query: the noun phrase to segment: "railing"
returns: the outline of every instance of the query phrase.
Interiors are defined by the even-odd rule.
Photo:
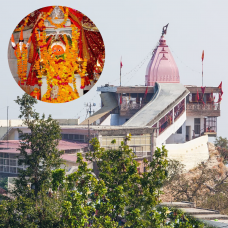
[[[215,126],[210,126],[212,127],[208,127],[205,129],[206,128],[201,129],[199,134],[196,134],[194,130],[193,129],[193,134],[192,139],[198,138],[199,137],[205,134],[206,133],[212,133],[216,134],[216,130],[217,131]]]
[[[182,114],[185,110],[185,99],[183,99],[179,104],[174,107],[174,121],[176,121],[178,117],[182,115]]]
[[[159,134],[160,134],[168,127],[172,124],[173,120],[173,110],[170,111],[170,112],[166,114],[163,118],[159,120]]]
[[[220,110],[220,104],[218,103],[214,104],[210,103],[212,104],[208,104],[192,103],[187,103],[186,109],[189,110]]]

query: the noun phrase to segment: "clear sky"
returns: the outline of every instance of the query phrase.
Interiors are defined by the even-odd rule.
[[[9,119],[17,119],[20,110],[14,101],[17,96],[21,96],[23,92],[15,82],[10,72],[8,64],[7,53],[9,40],[13,30],[22,18],[36,9],[51,5],[64,5],[79,10],[90,18],[96,25],[100,31],[104,40],[106,51],[106,57],[104,70],[97,84],[85,95],[79,99],[68,103],[60,104],[50,104],[39,101],[35,109],[40,113],[51,114],[53,118],[76,118],[80,117],[81,121],[85,118],[86,109],[83,104],[86,102],[92,102],[97,104],[96,109],[100,107],[100,99],[95,87],[109,83],[115,85],[119,85],[119,71],[120,57],[122,56],[123,65],[122,72],[123,78],[122,85],[144,85],[146,68],[151,52],[159,40],[163,25],[169,24],[166,39],[179,69],[181,83],[185,85],[194,85],[201,86],[201,58],[202,50],[205,50],[204,69],[204,85],[209,86],[218,86],[222,80],[224,93],[221,105],[221,117],[218,118],[218,136],[227,137],[227,126],[228,106],[226,105],[228,98],[228,94],[227,90],[228,82],[227,78],[228,72],[228,41],[227,43],[228,32],[227,28],[228,16],[227,12],[228,6],[228,0],[213,1],[209,0],[184,0],[165,0],[161,1],[143,0],[122,0],[104,1],[98,0],[94,1],[60,0],[39,1],[25,0],[18,1],[8,0],[1,3],[1,11],[0,15],[1,23],[1,46],[0,65],[1,69],[0,80],[0,119],[6,119],[6,107],[9,106]]]

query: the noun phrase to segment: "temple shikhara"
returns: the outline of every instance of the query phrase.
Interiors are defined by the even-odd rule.
[[[151,160],[156,147],[160,147],[164,144],[168,152],[168,158],[178,160],[186,166],[186,170],[192,169],[209,158],[208,141],[209,137],[214,137],[218,136],[217,119],[221,115],[220,104],[223,96],[222,83],[218,82],[218,86],[188,85],[181,84],[181,78],[185,75],[179,75],[178,67],[172,55],[165,37],[167,26],[164,26],[159,42],[153,52],[151,58],[145,71],[145,75],[138,76],[144,81],[145,77],[145,86],[116,86],[107,84],[96,89],[100,92],[102,107],[92,115],[80,123],[72,123],[72,119],[65,123],[60,123],[62,136],[62,139],[68,141],[83,145],[84,152],[88,149],[89,141],[92,137],[97,137],[101,146],[106,149],[113,148],[118,148],[126,136],[131,134],[131,139],[128,144],[130,148],[134,151],[137,161],[141,164],[139,172],[144,172],[143,159]],[[26,126],[11,124],[9,130],[2,136],[2,140],[5,140],[8,133],[9,140],[18,140],[20,136],[17,131],[17,128],[26,133],[29,133]],[[111,143],[113,139],[116,139],[116,144]],[[7,149],[1,151],[7,154]]]
[[[16,27],[12,35],[8,55],[10,68],[14,78],[20,87],[26,92],[39,100],[52,103],[62,103],[71,101],[78,98],[90,90],[93,85],[97,82],[103,69],[105,57],[105,50],[103,40],[99,31],[93,22],[86,16],[80,12],[69,7],[53,6],[39,9],[26,16]]]

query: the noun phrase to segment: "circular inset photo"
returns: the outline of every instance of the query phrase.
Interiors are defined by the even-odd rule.
[[[82,96],[90,90],[98,80],[103,70],[105,58],[105,46],[101,35],[95,24],[84,14],[74,9],[63,6],[50,6],[36,10],[25,17],[16,27],[12,34],[9,46],[8,59],[11,72],[15,80],[22,89],[28,94],[41,101],[52,103],[65,103],[77,99]]]

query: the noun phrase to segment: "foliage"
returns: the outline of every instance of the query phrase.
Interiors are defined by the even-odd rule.
[[[24,122],[31,131],[31,134],[22,134],[22,140],[20,146],[20,156],[19,163],[26,165],[26,170],[22,171],[15,183],[14,198],[2,201],[0,207],[0,227],[22,227],[59,228],[61,227],[70,228],[92,227],[97,228],[112,228],[119,227],[118,223],[121,218],[125,220],[123,227],[140,227],[144,228],[167,227],[193,227],[197,228],[204,227],[202,223],[183,214],[183,212],[165,207],[157,207],[160,201],[159,198],[162,193],[161,189],[165,180],[168,176],[167,167],[168,163],[167,158],[167,151],[164,146],[155,150],[152,162],[145,159],[139,165],[134,154],[127,144],[131,137],[129,134],[119,148],[106,150],[99,145],[99,142],[95,137],[91,142],[93,150],[86,154],[86,160],[96,163],[100,173],[97,177],[93,174],[92,169],[87,168],[87,163],[80,153],[77,154],[77,171],[67,176],[64,169],[59,168],[61,161],[60,157],[61,152],[56,149],[60,138],[60,129],[57,123],[49,117],[47,120],[43,116],[40,120],[38,113],[33,110],[33,105],[37,102],[32,98],[24,94],[23,98],[18,98],[16,102],[21,106],[21,118],[24,118]],[[30,182],[35,188],[27,186]],[[115,139],[111,143],[116,144]],[[173,174],[168,177],[172,178]]]
[[[0,180],[0,187],[5,190],[7,191],[8,189],[8,178],[6,177],[1,177]]]
[[[57,146],[61,137],[59,124],[49,116],[46,120],[44,115],[40,118],[38,113],[33,110],[34,103],[37,103],[36,99],[26,94],[24,94],[22,98],[17,97],[16,103],[20,105],[21,115],[18,117],[24,118],[23,123],[27,126],[31,133],[27,134],[20,131],[21,137],[20,146],[18,150],[20,151],[18,162],[19,165],[24,165],[25,169],[20,171],[19,178],[15,180],[16,190],[14,193],[15,196],[28,196],[30,193],[30,183],[32,186],[35,190],[35,195],[36,197],[41,188],[46,182],[47,185],[51,175],[51,170],[60,166],[61,162],[60,156],[64,152],[58,151]]]
[[[224,163],[227,164],[228,164],[228,139],[226,138],[224,138],[220,136],[221,137],[216,138],[215,143],[214,141],[214,146],[215,144],[216,148],[219,152],[221,157],[224,159]]]

